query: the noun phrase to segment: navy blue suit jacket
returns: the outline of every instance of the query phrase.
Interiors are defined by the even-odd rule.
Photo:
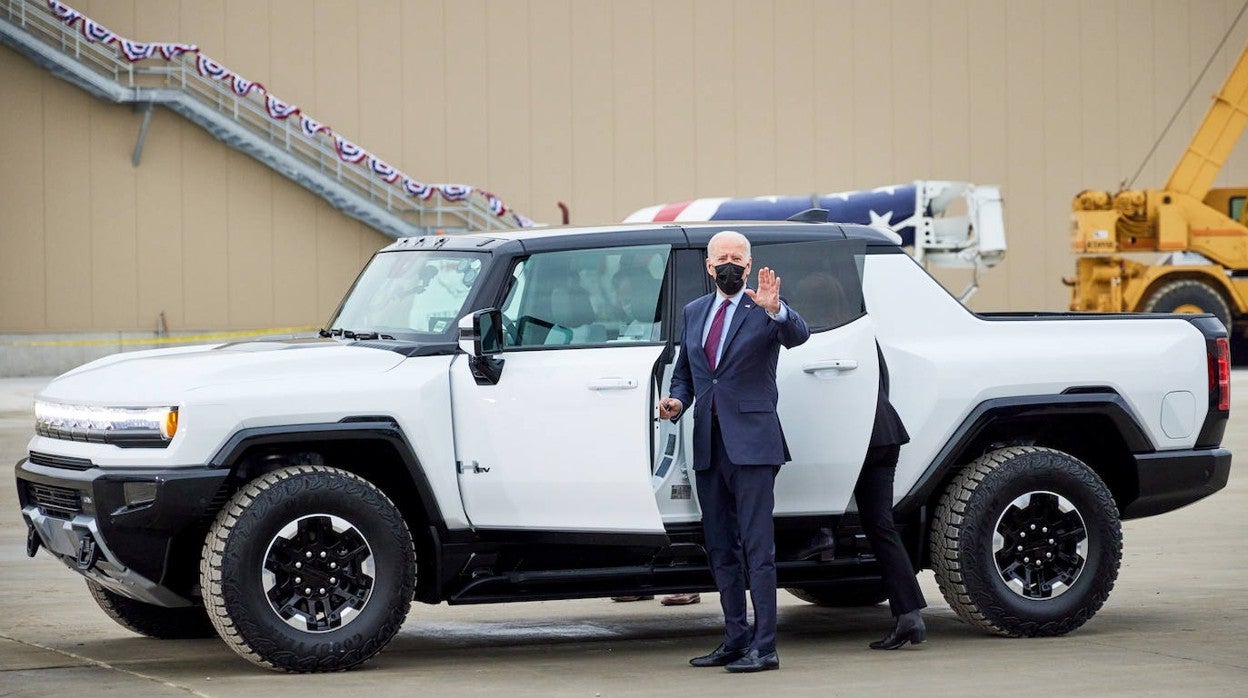
[[[805,342],[811,334],[803,318],[790,306],[786,322],[775,322],[746,295],[742,297],[730,323],[716,370],[711,372],[703,347],[702,334],[717,295],[712,293],[689,303],[683,310],[682,349],[674,369],[670,395],[682,403],[681,417],[692,407],[694,416],[694,469],[704,470],[710,467],[711,439],[711,406],[714,402],[727,455],[733,464],[779,466],[791,458],[776,410],[778,395],[776,372],[779,349],[797,346]]]

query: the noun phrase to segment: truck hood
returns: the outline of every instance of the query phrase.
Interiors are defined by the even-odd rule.
[[[191,392],[202,387],[273,379],[279,375],[285,379],[317,381],[329,375],[370,374],[386,372],[404,360],[404,355],[388,350],[329,340],[306,342],[254,342],[196,347],[184,347],[113,355],[82,366],[55,379],[36,397],[41,400],[78,404],[125,407],[178,405],[186,400]]]

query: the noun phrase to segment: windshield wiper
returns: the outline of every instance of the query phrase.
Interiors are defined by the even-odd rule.
[[[363,340],[374,340],[378,339],[391,340],[396,339],[392,335],[370,331],[360,331],[360,332],[338,328],[334,328],[327,331],[323,329],[320,332],[320,336],[325,337],[335,336],[340,336],[346,339]]]

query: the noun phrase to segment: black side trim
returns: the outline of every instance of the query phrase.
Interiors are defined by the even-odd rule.
[[[966,451],[983,431],[996,422],[1009,419],[1079,415],[1103,415],[1111,420],[1131,453],[1151,452],[1153,447],[1125,400],[1117,393],[1077,393],[1072,394],[1024,396],[988,400],[978,405],[966,418],[895,509],[899,515],[915,512],[931,498],[935,489],[955,467],[966,461]]]
[[[479,528],[475,530],[480,541],[489,543],[510,544],[588,545],[601,546],[661,547],[666,545],[670,542],[666,533],[575,532],[571,531],[539,530],[487,529]]]
[[[1228,481],[1231,462],[1231,452],[1222,448],[1136,454],[1135,459],[1139,482],[1139,496],[1123,507],[1121,513],[1123,519],[1136,518],[1164,513],[1197,501],[1225,487]]]
[[[247,450],[251,447],[299,443],[318,443],[355,440],[380,441],[390,444],[402,459],[431,524],[440,531],[446,531],[445,522],[426,475],[410,444],[394,419],[377,415],[372,421],[353,421],[360,418],[348,417],[338,423],[326,423],[291,425],[245,429],[235,433],[230,439],[210,460],[210,467],[233,469]]]

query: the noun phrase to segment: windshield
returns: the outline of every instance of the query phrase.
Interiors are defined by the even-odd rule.
[[[415,335],[448,335],[455,329],[471,290],[480,276],[485,256],[477,253],[448,251],[396,251],[376,255],[357,280],[330,326],[334,335],[376,335],[402,339],[413,339]]]

